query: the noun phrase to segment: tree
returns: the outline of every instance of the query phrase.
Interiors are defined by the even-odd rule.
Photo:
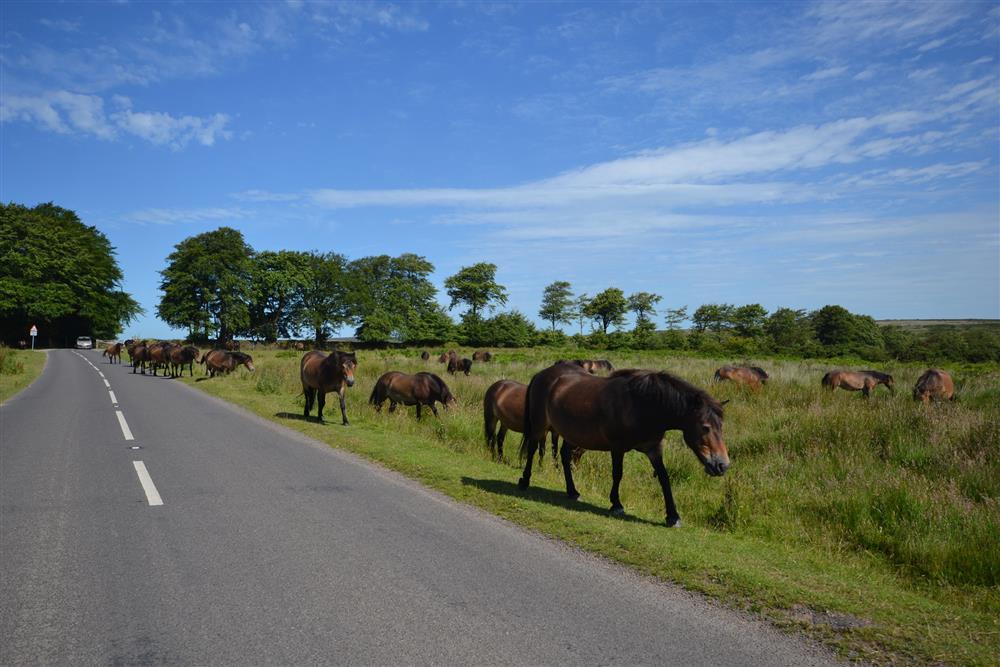
[[[730,304],[704,304],[695,311],[691,318],[696,330],[702,332],[709,330],[718,333],[724,330],[732,327],[732,316],[735,308]]]
[[[569,324],[572,320],[572,312],[573,302],[570,283],[565,281],[556,281],[547,286],[544,291],[539,315],[544,319],[550,322],[553,332],[558,323]]]
[[[856,333],[856,322],[852,314],[846,309],[838,305],[828,305],[810,314],[816,337],[822,344],[828,346],[847,345],[854,340]]]
[[[589,318],[587,314],[587,308],[591,298],[585,293],[581,293],[573,302],[572,309],[572,317],[578,321],[580,335],[582,335],[584,322]]]
[[[747,337],[756,337],[762,335],[764,326],[767,316],[767,311],[761,304],[748,304],[734,309],[731,316],[732,324],[739,335]]]
[[[437,290],[427,277],[434,271],[433,265],[423,257],[413,254],[405,254],[394,258],[387,255],[362,258],[349,263],[350,300],[354,320],[359,324],[356,334],[363,341],[400,341],[443,340],[454,326],[435,300]]]
[[[628,308],[628,302],[622,290],[615,288],[608,288],[598,294],[589,301],[584,312],[587,316],[595,321],[601,328],[603,333],[607,334],[608,327],[612,325],[619,327],[623,326],[625,322],[625,314]]]
[[[139,304],[121,289],[122,273],[114,256],[114,250],[106,236],[92,226],[85,225],[73,211],[48,203],[31,208],[12,203],[0,206],[0,329],[12,344],[20,337],[26,337],[31,324],[38,324],[41,334],[50,344],[65,343],[81,334],[111,339],[143,311]]]
[[[304,292],[311,281],[311,257],[307,252],[284,251],[259,251],[251,260],[252,284],[250,310],[250,333],[268,342],[274,342],[279,336],[288,337],[298,330],[302,317]]]
[[[480,310],[485,307],[493,308],[493,304],[504,305],[508,302],[506,289],[495,281],[496,265],[491,263],[478,263],[471,266],[461,268],[458,273],[446,279],[444,284],[448,295],[451,299],[449,310],[459,303],[466,303],[474,315],[478,315]]]
[[[351,306],[348,295],[350,286],[345,256],[332,252],[320,253],[315,251],[306,254],[304,278],[298,304],[295,310],[297,316],[294,323],[295,331],[306,327],[312,332],[316,345],[320,346],[335,330],[348,323],[353,321]]]
[[[186,238],[175,246],[175,251],[168,256],[168,265],[160,274],[162,278],[160,285],[163,295],[157,309],[160,319],[175,327],[187,327],[193,336],[202,335],[207,338],[214,333],[220,341],[230,340],[234,335],[249,330],[250,320],[248,304],[251,297],[251,259],[254,251],[244,240],[240,231],[227,227],[221,227],[216,230]]]
[[[770,315],[764,325],[765,333],[770,337],[773,348],[778,352],[800,352],[809,344],[813,337],[812,326],[805,310],[796,310],[788,308],[779,308]]]
[[[628,309],[635,313],[636,319],[636,329],[647,328],[646,323],[651,324],[650,317],[656,315],[655,305],[663,300],[661,296],[650,292],[638,292],[631,294],[628,298]]]
[[[679,327],[680,324],[686,320],[688,316],[687,313],[688,307],[686,305],[676,309],[666,309],[665,314],[665,322],[667,325],[668,329],[673,330]]]

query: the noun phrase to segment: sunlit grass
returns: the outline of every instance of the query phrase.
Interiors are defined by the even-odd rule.
[[[45,351],[15,350],[0,345],[0,403],[7,401],[30,384],[41,374],[47,358]]]

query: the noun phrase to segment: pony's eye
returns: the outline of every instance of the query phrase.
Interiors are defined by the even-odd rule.
[[[708,434],[710,431],[711,430],[709,426],[703,424],[702,426],[702,430],[703,434]]]

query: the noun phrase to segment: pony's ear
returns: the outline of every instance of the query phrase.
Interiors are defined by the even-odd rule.
[[[720,405],[724,406],[729,403],[731,399],[727,399],[723,401],[721,401]]]

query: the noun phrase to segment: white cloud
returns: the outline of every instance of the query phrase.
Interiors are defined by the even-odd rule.
[[[187,223],[212,222],[243,219],[248,216],[247,212],[236,208],[212,207],[196,209],[176,209],[152,208],[135,211],[122,216],[122,220],[133,223],[163,225]]]
[[[802,78],[808,81],[818,81],[828,79],[835,78],[846,72],[848,68],[843,66],[836,66],[818,70]]]
[[[166,145],[178,150],[193,141],[211,147],[218,139],[231,139],[232,133],[226,129],[230,117],[220,113],[205,117],[177,116],[162,112],[133,112],[130,98],[116,95],[111,100],[118,110],[110,114],[105,113],[104,101],[101,97],[60,90],[37,96],[23,96],[9,95],[0,100],[0,122],[29,122],[45,130],[66,134],[77,134],[105,140],[114,140],[125,134],[131,134],[157,145]]]

